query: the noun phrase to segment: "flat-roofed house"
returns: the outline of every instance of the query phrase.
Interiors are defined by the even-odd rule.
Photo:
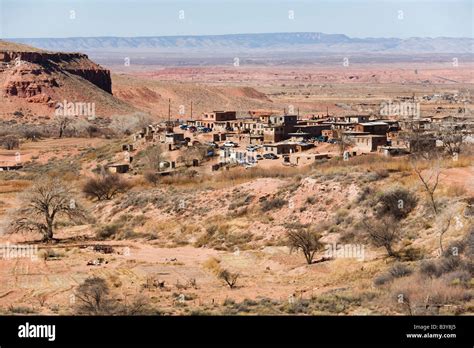
[[[279,141],[285,140],[285,127],[282,125],[266,125],[263,130],[264,143],[270,143],[281,142]]]
[[[389,124],[385,122],[379,121],[373,121],[375,122],[371,122],[359,123],[355,125],[355,131],[362,132],[367,132],[373,135],[385,135],[389,129]]]
[[[376,151],[379,146],[383,146],[387,145],[387,139],[385,135],[362,134],[364,135],[356,135],[351,137],[355,150],[359,153],[368,153]]]

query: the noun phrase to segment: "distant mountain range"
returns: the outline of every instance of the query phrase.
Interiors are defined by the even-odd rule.
[[[449,38],[445,37],[431,38],[424,38],[416,37],[404,39],[396,38],[351,38],[342,34],[331,34],[302,32],[298,33],[233,34],[229,35],[174,36],[138,37],[85,37],[63,38],[32,38],[12,39],[8,40],[52,51],[77,51],[82,52],[105,51],[133,51],[176,52],[184,51],[195,52],[260,52],[311,52],[325,54],[337,53],[406,54],[474,54],[474,38]]]

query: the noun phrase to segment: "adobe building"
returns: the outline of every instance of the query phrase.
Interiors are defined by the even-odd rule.
[[[294,127],[296,131],[295,133],[301,132],[303,133],[307,133],[312,137],[317,137],[322,136],[322,131],[331,129],[331,125],[329,124],[298,124],[294,126]]]
[[[389,129],[389,124],[385,122],[380,121],[376,121],[374,122],[370,122],[360,123],[356,124],[354,130],[358,132],[365,132],[369,133],[373,135],[385,135]]]
[[[387,145],[387,139],[385,135],[361,134],[362,135],[357,135],[350,137],[353,142],[355,149],[358,153],[368,153],[376,151],[379,146],[383,146]]]
[[[282,125],[266,125],[265,127],[264,125],[263,136],[263,142],[266,143],[273,143],[282,141],[286,139],[285,136],[285,127]]]

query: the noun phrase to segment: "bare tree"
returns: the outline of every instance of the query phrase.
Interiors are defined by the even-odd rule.
[[[47,178],[39,182],[26,192],[23,198],[25,206],[19,209],[17,215],[20,216],[12,222],[12,232],[29,231],[35,231],[43,234],[43,241],[47,242],[53,239],[55,219],[61,216],[74,222],[78,223],[87,219],[86,211],[78,205],[73,197],[71,190],[58,179]]]
[[[430,164],[433,164],[429,169],[423,170],[420,165],[418,161],[415,160],[410,163],[412,163],[412,167],[422,184],[422,185],[428,196],[432,207],[435,214],[438,214],[438,209],[435,198],[435,193],[438,187],[440,174],[441,174],[440,161],[430,162]]]
[[[369,241],[373,246],[378,247],[384,247],[386,250],[388,255],[392,257],[398,257],[398,252],[394,251],[393,246],[398,242],[401,237],[402,230],[400,224],[392,217],[386,217],[380,218],[376,220],[374,219],[370,220],[366,216],[361,220],[366,229],[366,235]]]
[[[146,165],[147,169],[154,171],[160,171],[160,163],[165,160],[165,157],[161,148],[159,145],[154,145],[149,147],[143,152],[145,165]]]
[[[18,137],[17,137],[13,135],[8,135],[3,137],[2,137],[0,141],[3,147],[7,150],[11,150],[19,148],[20,143]]]
[[[64,135],[69,126],[73,123],[73,119],[71,117],[67,116],[60,115],[56,115],[55,120],[55,122],[58,128],[58,133],[59,138],[62,138]]]
[[[449,229],[451,224],[452,218],[452,217],[450,214],[447,219],[446,225],[440,230],[439,243],[441,254],[444,252],[443,243],[443,239],[444,235]]]
[[[115,131],[121,134],[130,134],[135,131],[142,128],[146,127],[152,123],[150,116],[142,113],[135,113],[131,115],[115,115],[111,117],[111,122],[110,127]]]
[[[303,253],[308,264],[311,264],[313,261],[315,253],[323,248],[323,244],[318,240],[322,237],[319,234],[311,230],[310,227],[300,226],[290,228],[287,234],[288,238],[288,245],[291,250],[301,250]]]

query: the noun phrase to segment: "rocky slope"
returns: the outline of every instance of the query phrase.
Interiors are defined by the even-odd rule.
[[[43,51],[27,46],[0,41],[0,90],[3,97],[0,103],[0,110],[4,116],[13,113],[19,109],[25,109],[32,114],[44,114],[49,115],[53,113],[57,103],[66,100],[70,102],[95,103],[97,112],[105,115],[111,112],[120,113],[134,111],[132,107],[112,96],[112,84],[110,71],[89,60],[87,55],[79,53],[67,53]]]

